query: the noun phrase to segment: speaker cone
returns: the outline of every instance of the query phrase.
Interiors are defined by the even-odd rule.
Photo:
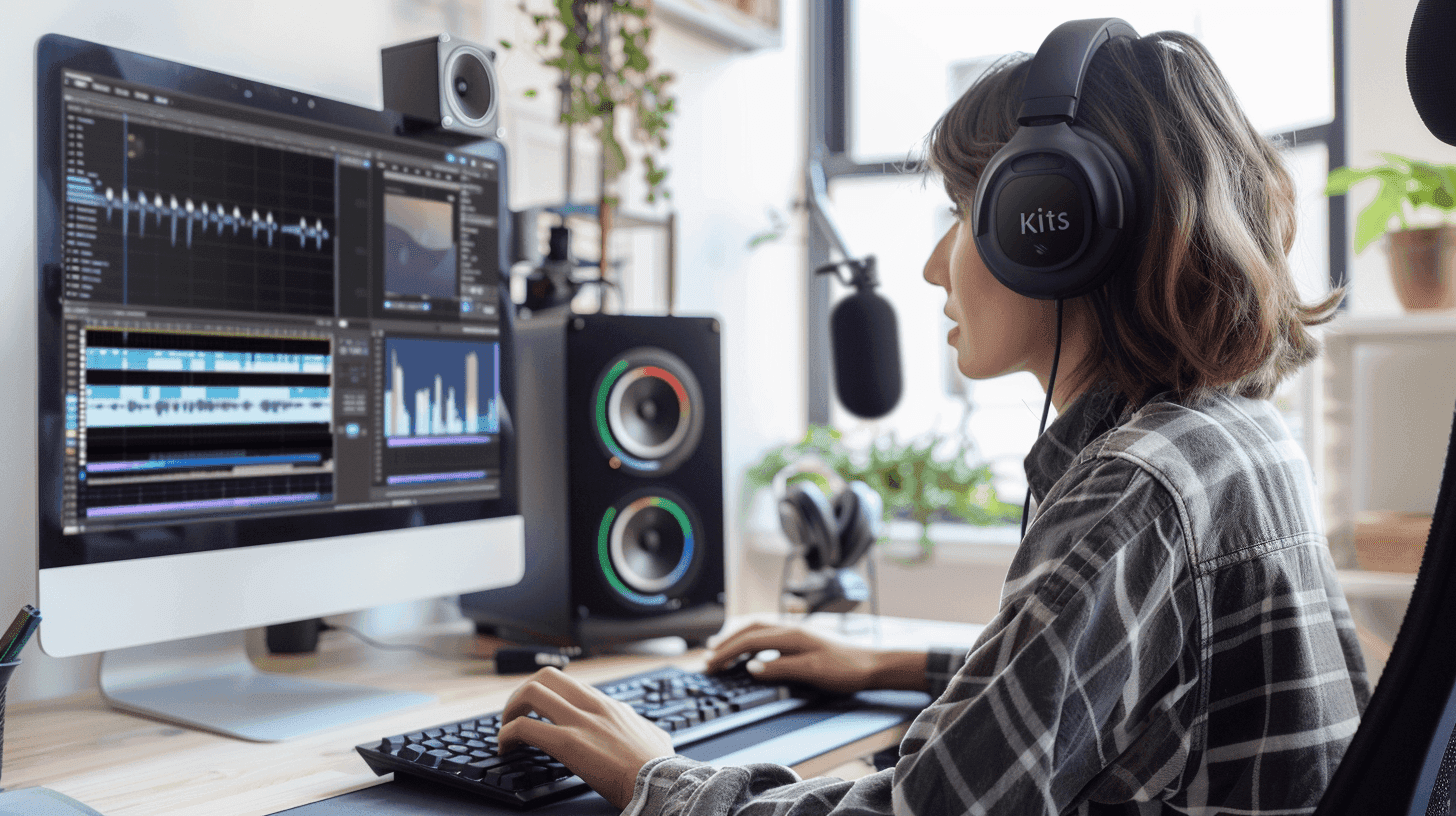
[[[494,111],[496,97],[494,76],[485,55],[475,47],[461,46],[452,53],[448,60],[446,72],[450,85],[447,97],[458,118],[467,125],[477,126],[485,122]]]
[[[596,389],[596,415],[599,438],[607,452],[629,470],[661,476],[675,469],[696,450],[704,425],[704,403],[699,384],[691,369],[678,357],[662,349],[642,348],[622,354],[606,371]]]
[[[601,522],[598,538],[598,552],[601,569],[609,584],[623,597],[637,604],[650,606],[668,604],[670,590],[689,581],[696,565],[695,559],[699,546],[693,521],[684,505],[656,491],[636,495],[608,509]]]

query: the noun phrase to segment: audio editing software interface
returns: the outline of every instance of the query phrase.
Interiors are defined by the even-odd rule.
[[[317,122],[69,71],[60,86],[64,169],[62,303],[65,422],[63,532],[70,534],[181,520],[391,507],[500,498],[499,169],[492,161],[438,147],[332,128]]]

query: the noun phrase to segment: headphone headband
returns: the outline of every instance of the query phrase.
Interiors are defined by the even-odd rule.
[[[1023,126],[1075,121],[1078,104],[1086,74],[1092,58],[1102,45],[1115,37],[1138,38],[1136,31],[1126,22],[1118,18],[1093,18],[1066,22],[1054,29],[1042,43],[1028,70],[1022,95],[1022,106],[1018,115],[1018,123]]]
[[[830,467],[826,461],[816,454],[809,453],[796,458],[775,474],[773,478],[772,490],[775,497],[781,499],[787,495],[789,480],[797,476],[808,474],[817,475],[824,479],[831,494],[836,494],[844,490],[847,486],[844,478]]]

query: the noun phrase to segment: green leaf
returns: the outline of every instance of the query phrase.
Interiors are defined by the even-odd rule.
[[[1389,223],[1393,217],[1399,217],[1403,226],[1405,222],[1401,208],[1401,203],[1404,199],[1404,194],[1393,189],[1390,185],[1385,185],[1373,202],[1358,214],[1356,222],[1355,249],[1357,254],[1385,233]]]
[[[537,89],[532,88],[528,88],[523,92],[525,97],[530,98],[536,98],[538,94]]]

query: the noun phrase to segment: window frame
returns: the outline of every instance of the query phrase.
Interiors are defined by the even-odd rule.
[[[921,166],[901,160],[862,161],[855,158],[852,150],[853,48],[853,0],[809,0],[808,85],[809,110],[807,120],[806,190],[813,190],[812,169],[817,163],[827,188],[838,178],[911,174],[921,172]],[[822,225],[811,218],[808,225],[807,256],[807,422],[820,425],[829,424],[832,381],[829,319],[831,292],[829,278],[811,272],[831,262],[833,241]],[[1345,165],[1347,136],[1345,50],[1346,0],[1332,0],[1333,118],[1326,123],[1269,135],[1293,147],[1321,143],[1327,146],[1329,170]],[[1347,283],[1349,256],[1346,196],[1327,197],[1329,278],[1332,289]]]

